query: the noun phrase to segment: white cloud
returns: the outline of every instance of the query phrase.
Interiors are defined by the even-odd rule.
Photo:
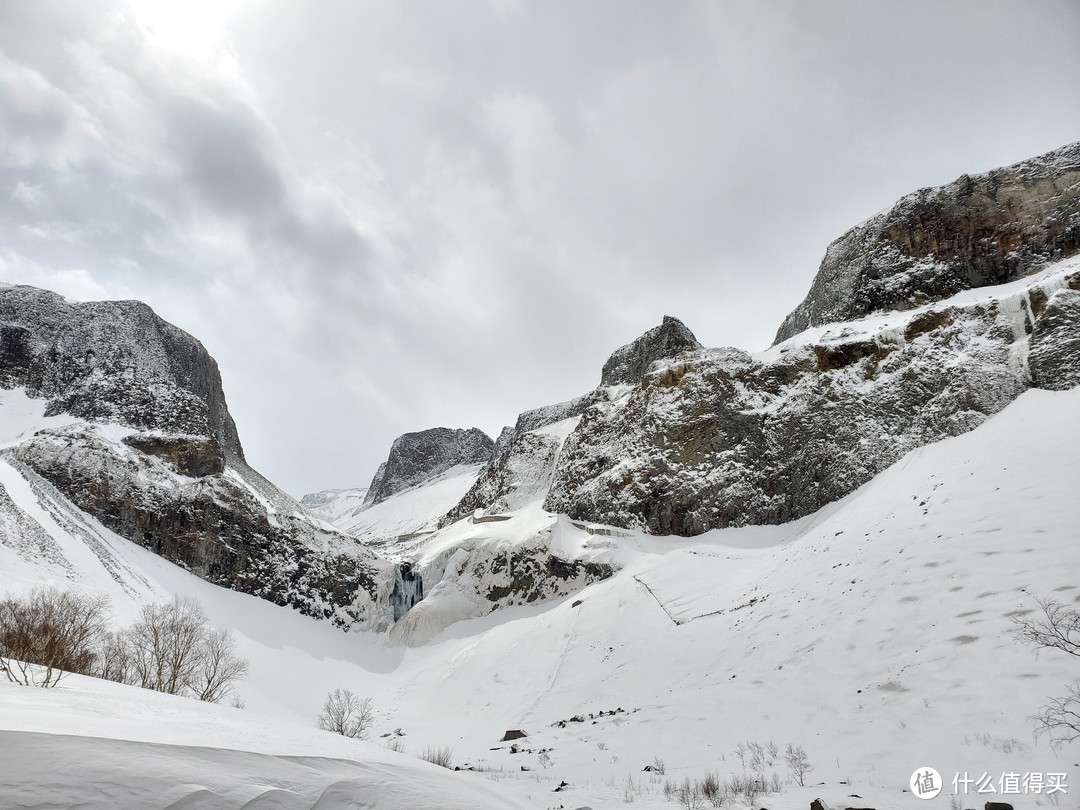
[[[138,297],[201,339],[218,359],[249,458],[290,490],[364,483],[397,433],[442,424],[497,429],[520,410],[579,394],[597,382],[605,355],[670,313],[683,318],[704,342],[760,348],[805,290],[828,241],[908,190],[1035,154],[1077,137],[1080,110],[1045,98],[1071,98],[1080,77],[1080,12],[1065,0],[1030,8],[969,2],[715,4],[530,4],[476,0],[415,10],[401,4],[215,0],[169,9],[155,0],[36,1],[0,8],[0,188],[0,270],[8,277],[83,298]],[[1041,55],[1003,61],[1001,52]]]

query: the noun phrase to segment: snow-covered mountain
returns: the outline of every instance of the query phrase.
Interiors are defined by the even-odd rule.
[[[17,766],[0,770],[0,798],[13,805],[81,800],[84,784],[103,785],[100,806],[158,806],[347,807],[362,799],[381,807],[672,807],[664,780],[747,773],[737,747],[749,741],[801,744],[813,762],[812,787],[787,786],[753,805],[794,810],[821,796],[833,807],[921,807],[906,787],[913,770],[929,765],[944,774],[1060,773],[1068,768],[1044,743],[1031,742],[1028,717],[1076,676],[1069,662],[1017,646],[1013,621],[1048,595],[1074,605],[1077,595],[1080,452],[1080,144],[1011,167],[910,196],[833,243],[805,303],[782,325],[779,342],[763,352],[706,348],[674,317],[612,353],[593,392],[524,413],[493,442],[479,431],[429,430],[399,438],[369,489],[317,492],[298,504],[248,467],[212,360],[197,341],[135,303],[78,304],[30,287],[0,287],[0,586],[17,594],[45,582],[108,594],[118,623],[173,594],[198,597],[212,625],[231,629],[252,668],[242,690],[251,715],[73,678],[51,695],[0,683],[0,754]],[[453,746],[455,761],[480,770],[457,778],[382,749],[307,732],[327,690],[344,686],[374,699],[376,733],[416,754],[426,746]],[[781,757],[770,754],[753,773],[786,775]],[[972,792],[956,797],[961,807],[986,800]],[[1057,804],[1045,793],[1031,796],[1033,806]]]
[[[354,510],[363,505],[367,492],[367,487],[330,489],[304,495],[300,500],[300,504],[319,517],[332,523],[345,514]]]
[[[327,795],[325,807],[342,807],[377,772],[381,807],[576,807],[673,809],[663,784],[715,772],[723,779],[745,772],[735,750],[747,741],[801,744],[814,767],[806,788],[789,784],[754,804],[779,810],[803,810],[818,796],[834,807],[914,808],[927,806],[906,790],[912,770],[929,764],[951,781],[954,774],[1071,773],[1070,759],[1031,739],[1028,716],[1076,675],[1068,656],[1036,655],[1015,642],[1011,617],[1031,610],[1038,595],[1075,603],[1080,554],[1073,535],[1080,513],[1073,491],[1080,474],[1080,388],[1064,392],[1031,390],[967,434],[918,449],[847,497],[793,524],[714,530],[693,538],[605,533],[532,508],[502,521],[455,525],[478,542],[513,546],[547,527],[569,555],[571,546],[619,564],[614,576],[554,602],[523,604],[436,627],[437,614],[467,614],[468,573],[455,571],[398,625],[432,633],[421,646],[399,646],[376,632],[344,635],[331,624],[204,581],[98,525],[103,555],[83,539],[52,525],[63,560],[0,546],[5,586],[18,592],[40,582],[78,581],[84,588],[111,594],[117,619],[127,621],[142,603],[180,594],[198,597],[214,625],[233,629],[252,669],[240,692],[250,708],[238,711],[73,679],[46,693],[0,683],[0,752],[20,767],[0,769],[0,795],[25,800],[48,785],[48,797],[83,796],[85,783],[102,784],[101,808],[122,788],[137,806],[164,807],[186,794],[208,806],[312,806],[311,796]],[[344,685],[373,699],[378,713],[371,740],[401,739],[404,756],[309,731],[326,690]],[[453,747],[453,762],[484,770],[442,780],[410,759],[429,745]],[[1047,795],[997,796],[1019,807],[1059,806]],[[987,798],[970,787],[960,806],[980,806]],[[774,760],[764,771],[786,777],[785,764]],[[524,730],[525,739],[501,742],[508,729]],[[666,774],[642,771],[662,759]]]
[[[10,519],[2,542],[33,548],[50,546],[36,513],[43,511],[78,537],[89,519],[183,566],[211,582],[259,596],[347,626],[357,622],[375,624],[387,621],[386,600],[393,578],[390,567],[353,538],[312,517],[293,500],[246,464],[237,431],[226,405],[217,365],[196,339],[162,320],[139,302],[71,302],[53,293],[22,286],[0,287],[0,373],[4,434],[0,465],[6,495],[0,502]],[[33,504],[16,504],[12,499],[13,487],[34,492]]]
[[[402,435],[393,442],[386,461],[380,465],[368,488],[364,504],[368,506],[376,505],[391,496],[442,475],[453,467],[484,463],[490,459],[494,446],[490,438],[477,428],[453,429],[440,427]]]
[[[1057,390],[1074,385],[1080,358],[1080,262],[1070,256],[1080,250],[1080,143],[1019,164],[916,193],[841,237],[830,247],[805,302],[784,322],[776,346],[756,354],[733,348],[703,348],[685,326],[672,318],[614,353],[605,364],[598,389],[561,406],[527,413],[499,439],[492,462],[444,524],[480,509],[495,513],[543,497],[546,510],[580,519],[663,534],[693,535],[718,527],[782,522],[804,516],[847,494],[916,447],[970,430],[1032,386]]]

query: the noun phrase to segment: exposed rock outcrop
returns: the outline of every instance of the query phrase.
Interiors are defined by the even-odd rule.
[[[484,463],[491,459],[495,442],[478,428],[454,429],[439,427],[417,432],[403,434],[393,442],[387,459],[378,469],[368,489],[364,502],[365,507],[374,505],[397,493],[436,477],[455,466]]]
[[[25,286],[0,286],[0,385],[6,388],[24,386],[30,396],[49,399],[47,414],[66,413],[92,421],[115,422],[143,429],[206,437],[215,441],[224,452],[243,460],[243,452],[232,417],[228,411],[217,365],[198,340],[157,316],[148,306],[138,301],[74,303],[55,293]]]
[[[495,513],[516,509],[531,501],[544,498],[550,486],[556,461],[566,436],[576,425],[578,417],[590,406],[609,397],[603,389],[598,389],[586,395],[564,402],[527,411],[520,414],[514,426],[504,428],[495,444],[494,455],[481,472],[474,484],[457,505],[450,510],[439,524],[445,526],[478,510]]]
[[[1080,385],[1080,290],[1061,290],[1052,295],[1036,318],[1031,336],[1029,363],[1033,384],[1041,389],[1062,390]],[[1075,287],[1080,288],[1080,282]]]
[[[604,364],[602,371],[601,386],[636,384],[657,360],[672,358],[682,352],[700,349],[701,345],[691,331],[679,319],[665,315],[661,325],[650,329],[634,341],[615,350]]]
[[[196,437],[147,435],[134,434],[123,438],[123,443],[142,452],[162,459],[168,463],[173,470],[179,474],[191,477],[203,477],[222,473],[225,469],[226,460],[221,448],[214,440]]]
[[[695,535],[716,527],[783,522],[806,515],[850,492],[918,446],[973,429],[989,415],[1001,410],[1030,385],[1026,362],[1029,336],[1032,332],[1032,372],[1043,388],[1075,385],[1080,312],[1069,288],[1080,281],[1079,262],[1030,287],[967,304],[942,304],[871,327],[842,326],[817,341],[778,347],[756,358],[737,349],[706,349],[657,366],[616,407],[587,409],[562,450],[545,508],[576,518],[664,534]],[[1037,321],[1029,301],[1049,301]]]
[[[550,488],[559,456],[567,436],[576,427],[579,417],[593,406],[612,402],[614,387],[636,384],[654,363],[702,348],[692,333],[678,318],[664,316],[661,324],[613,352],[603,366],[600,387],[586,394],[567,401],[523,412],[518,417],[514,426],[504,428],[495,444],[494,454],[474,485],[456,506],[447,513],[440,525],[447,525],[479,509],[490,513],[517,509],[531,501],[544,498]]]
[[[462,525],[468,529],[444,551],[432,558],[420,559],[408,564],[408,569],[398,590],[408,599],[410,594],[424,594],[423,600],[412,599],[408,611],[400,611],[400,619],[391,631],[390,639],[414,645],[424,643],[447,626],[463,619],[485,616],[497,609],[515,605],[534,604],[569,594],[614,575],[616,568],[602,553],[595,550],[574,558],[567,558],[555,539],[565,518],[551,518],[549,524],[526,539],[513,544],[493,543],[483,536],[482,526],[472,527],[462,523],[449,532],[462,532]]]
[[[1052,262],[1080,252],[1080,142],[1010,166],[974,176],[964,175],[946,186],[920,190],[901,199],[896,205],[844,234],[830,245],[807,297],[784,321],[775,337],[778,343],[812,326],[856,319],[872,312],[908,309],[943,299],[963,290],[1000,284],[1023,277]]]

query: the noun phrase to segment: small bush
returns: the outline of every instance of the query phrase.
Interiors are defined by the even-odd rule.
[[[714,807],[718,807],[722,805],[727,795],[718,776],[715,772],[707,772],[703,778],[699,781],[699,787],[701,795]]]
[[[675,797],[679,805],[687,810],[699,810],[702,806],[703,797],[698,782],[692,781],[687,776],[675,790]]]
[[[665,799],[672,801],[675,799],[677,791],[677,786],[670,778],[665,780],[662,790]]]
[[[418,756],[423,760],[448,769],[452,767],[452,759],[453,749],[450,747],[439,747],[427,746]]]
[[[662,776],[666,775],[666,765],[664,760],[655,756],[652,765],[652,771],[658,775]]]
[[[364,739],[375,717],[371,698],[360,698],[349,689],[336,689],[326,695],[322,711],[317,720],[318,728],[355,739]]]
[[[386,747],[390,750],[401,754],[405,753],[406,748],[404,742],[401,737],[393,736],[387,742]]]

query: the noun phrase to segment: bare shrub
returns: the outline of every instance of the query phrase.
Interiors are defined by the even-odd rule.
[[[404,754],[406,749],[404,742],[401,737],[393,736],[387,742],[386,747],[390,750],[399,753]]]
[[[706,773],[699,782],[700,793],[712,806],[717,807],[721,806],[726,798],[726,793],[718,776],[715,772],[710,771]]]
[[[669,801],[675,800],[677,789],[677,785],[668,777],[664,782],[662,790],[664,797]]]
[[[453,749],[450,747],[439,747],[427,746],[418,756],[423,760],[448,769],[452,767],[452,759]]]
[[[655,756],[652,765],[652,772],[662,776],[666,775],[666,765],[664,759]]]
[[[38,587],[24,597],[8,596],[0,602],[0,669],[11,682],[52,688],[67,673],[90,674],[97,658],[96,650],[104,636],[109,604],[108,597],[50,588]]]
[[[352,738],[363,739],[374,721],[374,710],[371,698],[360,698],[349,689],[336,689],[326,695],[322,711],[317,720],[318,728]]]
[[[698,783],[687,777],[675,788],[675,798],[679,805],[687,810],[698,810],[702,807],[703,797]]]
[[[790,743],[786,747],[785,754],[785,758],[793,780],[800,786],[805,786],[805,777],[813,768],[804,749],[800,746],[795,746]]]
[[[756,773],[764,772],[768,768],[772,767],[779,755],[779,749],[775,742],[770,741],[766,744],[747,740],[745,751],[746,767]],[[736,753],[740,753],[737,748]]]
[[[1044,649],[1055,649],[1080,659],[1080,610],[1068,607],[1051,598],[1035,600],[1042,614],[1033,618],[1025,616],[1014,617],[1018,641],[1037,650]],[[1080,680],[1066,687],[1067,692],[1064,697],[1052,699],[1031,718],[1035,726],[1035,737],[1046,735],[1054,747],[1060,747],[1080,738]]]

